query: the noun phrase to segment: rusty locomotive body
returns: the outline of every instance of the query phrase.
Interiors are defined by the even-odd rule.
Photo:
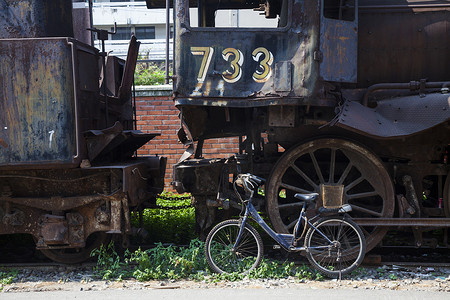
[[[130,233],[130,211],[150,205],[157,193],[162,192],[165,167],[165,159],[161,157],[135,158],[135,150],[157,135],[143,133],[134,129],[135,125],[130,89],[132,81],[139,43],[135,39],[131,40],[127,62],[107,55],[93,47],[73,38],[72,1],[51,1],[29,0],[24,1],[3,1],[0,8],[1,19],[0,44],[0,126],[0,234],[26,233],[32,235],[38,248],[47,256],[56,261],[70,263],[83,261],[89,257],[91,250],[109,237],[108,233],[117,233],[125,235]]]
[[[189,147],[174,169],[174,185],[180,191],[191,192],[195,198],[198,225],[203,231],[212,225],[217,214],[237,205],[228,187],[231,174],[246,171],[269,178],[265,188],[265,199],[261,199],[260,208],[265,208],[275,229],[287,233],[295,223],[300,205],[292,196],[298,192],[319,192],[322,199],[318,205],[336,206],[346,202],[353,206],[353,215],[365,228],[369,250],[380,242],[389,227],[404,226],[413,229],[416,246],[425,243],[422,233],[432,228],[450,226],[450,182],[448,156],[450,139],[449,42],[450,4],[446,1],[423,0],[277,0],[255,1],[229,0],[176,0],[174,6],[175,30],[174,89],[175,103],[181,112],[183,126],[178,136]],[[239,154],[226,159],[203,157],[202,148],[207,139],[229,137],[238,140]],[[242,15],[249,10],[257,11],[267,19],[259,23]],[[238,26],[231,28],[217,17],[225,12]],[[148,7],[157,7],[161,2],[148,0]]]

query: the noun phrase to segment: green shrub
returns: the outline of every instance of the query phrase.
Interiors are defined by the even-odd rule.
[[[160,69],[161,68],[156,65],[152,64],[139,64],[136,66],[135,75],[135,84],[138,85],[161,85],[165,83],[165,71]],[[171,75],[173,74],[168,74]]]
[[[149,244],[159,243],[173,243],[179,245],[188,245],[192,239],[197,237],[195,230],[195,210],[193,206],[188,208],[172,210],[160,209],[145,209],[143,212],[143,222],[142,227],[150,234],[145,242]],[[166,192],[162,194],[163,197],[172,198],[178,198],[181,200],[166,200],[162,198],[157,199],[157,205],[168,208],[189,205],[191,200],[186,198],[186,195],[180,195]],[[132,214],[132,226],[139,227],[139,218],[138,214]]]

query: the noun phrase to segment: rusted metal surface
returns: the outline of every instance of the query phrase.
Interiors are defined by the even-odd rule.
[[[2,62],[0,68],[0,85],[4,88],[0,89],[0,137],[3,141],[3,147],[0,147],[0,166],[17,164],[50,163],[72,163],[76,152],[76,144],[75,129],[72,125],[75,121],[75,114],[72,69],[72,55],[67,39],[35,39],[17,40],[0,40],[0,58]]]
[[[130,209],[155,197],[156,194],[162,191],[166,159],[162,157],[151,157],[132,162],[100,167],[92,167],[84,169],[30,171],[26,170],[8,171],[0,172],[0,220],[3,225],[0,229],[0,234],[25,233],[33,235],[38,241],[38,249],[80,247],[84,247],[85,240],[92,234],[99,231],[124,234],[130,232],[130,221],[129,217]]]
[[[429,81],[440,81],[449,79],[449,72],[446,67],[449,63],[448,51],[450,47],[446,25],[450,20],[450,8],[448,1],[423,1],[401,0],[386,1],[372,0],[360,0],[359,16],[358,53],[358,87],[366,87],[378,83],[401,83],[425,78]]]
[[[5,0],[0,3],[0,37],[1,39],[11,38],[22,38],[45,37],[73,37],[72,10],[72,0],[23,0],[19,1],[15,0]]]
[[[450,94],[435,93],[419,96],[413,96],[382,100],[376,102],[376,107],[372,108],[366,107],[355,101],[348,101],[344,103],[342,110],[337,123],[339,126],[374,136],[381,137],[398,137],[411,135],[423,131],[450,120]]]
[[[134,120],[130,92],[139,44],[134,37],[130,45],[130,59],[127,63],[111,57],[111,68],[100,69],[101,54],[97,49],[67,36],[72,36],[71,1],[48,1],[30,0],[25,1],[3,1],[0,5],[1,24],[0,33],[0,94],[0,224],[0,234],[24,233],[32,235],[36,241],[37,248],[50,258],[59,262],[76,263],[88,259],[92,250],[108,239],[106,233],[119,233],[127,240],[126,235],[131,233],[130,215],[132,210],[142,209],[155,203],[157,194],[163,190],[166,158],[157,156],[144,158],[133,157],[137,149],[160,133],[144,133],[133,129]],[[108,78],[106,72],[111,72],[113,83],[108,95],[101,95],[99,77]],[[67,37],[51,38],[53,34]]]
[[[450,218],[356,218],[352,219],[360,226],[375,226],[392,227],[396,226],[403,227],[450,227]]]
[[[313,52],[318,43],[318,33],[314,31],[313,26],[319,23],[318,6],[310,1],[286,2],[289,7],[299,18],[289,18],[286,27],[274,28],[236,29],[232,31],[225,28],[197,27],[191,27],[187,12],[188,6],[188,1],[177,1],[176,12],[178,20],[176,34],[176,79],[174,92],[177,94],[176,105],[187,105],[195,103],[195,99],[201,97],[202,101],[208,101],[208,105],[225,106],[246,106],[253,101],[265,101],[266,96],[277,95],[295,97],[308,97],[313,95],[318,78],[318,63],[310,56],[305,54]],[[276,83],[282,78],[292,78],[303,78],[302,81],[295,80],[281,88],[279,83],[274,85],[274,77]],[[227,102],[231,98],[248,98],[245,102]],[[293,64],[294,68],[275,67],[283,63],[287,66]],[[302,22],[302,16],[308,13],[308,22]],[[218,42],[217,38],[218,34],[221,38]],[[206,2],[205,5],[214,5]]]
[[[340,8],[337,2],[329,1],[323,1],[322,4],[324,13],[321,16],[320,51],[320,59],[321,61],[320,74],[323,80],[337,82],[346,82],[357,83],[357,58],[358,42],[357,38],[358,34],[358,1],[352,0],[345,0]]]
[[[138,57],[140,44],[137,40],[134,34],[131,38],[127,55],[127,60],[124,68],[122,81],[119,89],[118,96],[119,103],[123,104],[127,102],[130,98],[131,94],[131,89],[134,79],[135,69]]]

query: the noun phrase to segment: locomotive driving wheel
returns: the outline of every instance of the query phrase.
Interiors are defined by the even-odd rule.
[[[101,244],[107,245],[110,240],[110,235],[104,232],[94,232],[87,238],[85,248],[72,248],[50,249],[41,249],[40,251],[47,257],[56,262],[62,263],[71,264],[81,263],[87,260],[91,257],[91,253],[94,249],[99,248]]]
[[[288,233],[292,231],[300,212],[301,204],[292,196],[296,193],[324,193],[340,200],[342,204],[347,203],[351,205],[353,210],[350,215],[356,218],[385,218],[392,217],[394,212],[394,191],[392,182],[381,161],[370,151],[350,141],[339,139],[323,138],[304,143],[296,146],[285,153],[274,166],[266,187],[266,197],[268,214],[273,225],[278,232]],[[387,231],[386,227],[365,227],[363,229],[366,237],[367,251],[371,250],[383,237]]]

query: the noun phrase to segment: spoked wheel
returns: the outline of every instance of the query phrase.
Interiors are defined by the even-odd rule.
[[[394,212],[394,192],[391,180],[381,161],[370,151],[350,141],[339,139],[324,139],[315,140],[299,145],[288,151],[281,157],[272,170],[266,189],[267,208],[270,219],[277,232],[288,233],[292,231],[298,217],[301,205],[293,196],[296,193],[309,193],[316,192],[320,194],[322,189],[330,191],[326,196],[332,198],[341,197],[343,203],[351,204],[353,210],[350,215],[356,218],[383,218],[392,217]],[[387,228],[365,226],[363,230],[367,241],[367,251],[371,250],[385,235]]]
[[[205,252],[208,263],[212,270],[218,273],[231,273],[236,272],[242,274],[246,274],[259,266],[263,255],[263,244],[259,233],[250,225],[246,224],[239,244],[234,249],[234,245],[238,236],[240,228],[240,222],[237,220],[227,220],[215,226],[208,235],[205,245]]]
[[[352,221],[348,219],[328,218],[318,220],[308,231],[305,240],[305,246],[307,250],[306,256],[314,268],[324,275],[335,278],[348,273],[357,268],[362,261],[366,250],[366,245],[364,236],[360,228]]]
[[[40,250],[45,256],[56,262],[71,264],[81,263],[89,259],[92,251],[93,250],[100,247],[101,243],[105,245],[109,242],[111,236],[104,232],[95,232],[88,237],[86,241],[86,246],[83,248],[70,248],[54,249],[50,249]]]

